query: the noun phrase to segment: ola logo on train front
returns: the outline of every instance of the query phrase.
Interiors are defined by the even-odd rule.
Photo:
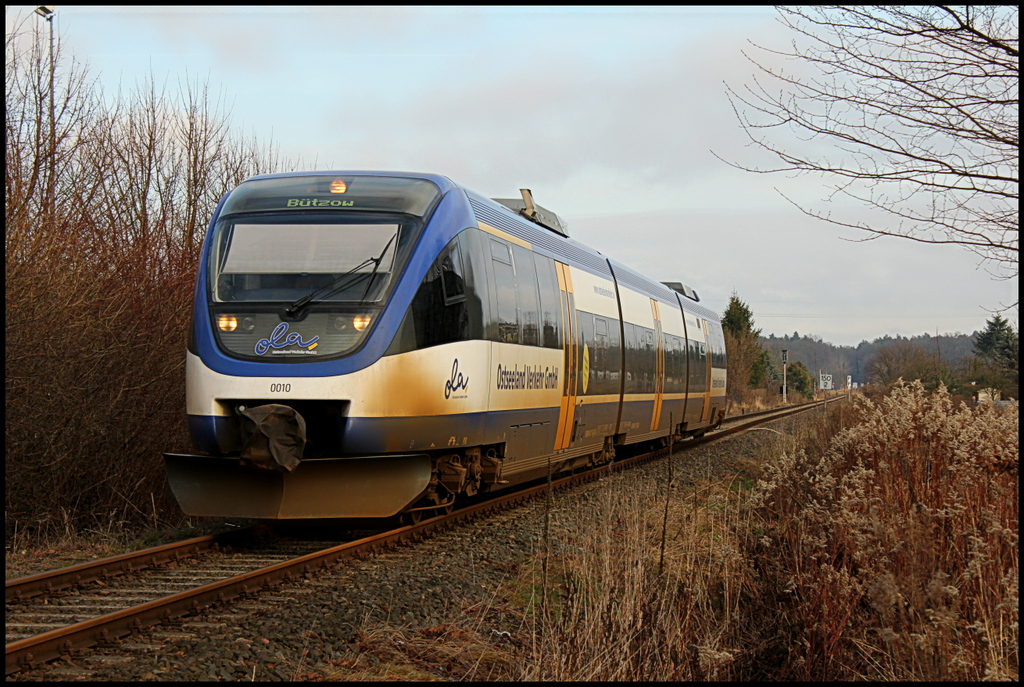
[[[253,351],[258,355],[263,355],[272,349],[271,353],[315,354],[314,350],[318,344],[319,336],[315,336],[307,341],[303,341],[300,334],[296,332],[288,333],[288,323],[281,322],[273,331],[269,338],[258,340]],[[298,345],[300,349],[279,350],[291,345]]]

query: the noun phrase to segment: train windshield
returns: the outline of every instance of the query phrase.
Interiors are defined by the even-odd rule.
[[[342,221],[338,218],[318,217],[319,222],[277,221],[224,221],[219,224],[214,261],[216,267],[213,286],[214,301],[223,302],[252,301],[295,302],[314,293],[317,301],[375,302],[383,299],[387,294],[400,259],[419,223],[395,221]]]
[[[429,181],[403,178],[317,175],[255,180],[243,183],[229,195],[216,228],[211,256],[211,289],[214,302],[286,302],[295,307],[323,303],[373,303],[385,300],[427,216],[441,195],[439,189]]]
[[[403,226],[398,222],[356,223],[328,222],[309,223],[247,222],[229,222],[220,235],[215,301],[294,301],[320,291],[318,301],[377,301],[386,294],[395,266],[396,253],[399,247]]]

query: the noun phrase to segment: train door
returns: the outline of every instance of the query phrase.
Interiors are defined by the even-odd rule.
[[[684,426],[689,420],[692,404],[689,397],[690,387],[690,359],[689,352],[690,324],[687,318],[686,310],[682,303],[680,296],[677,293],[677,301],[680,307],[680,311],[683,322],[683,335],[681,343],[682,366],[681,370],[682,378],[683,407],[680,419],[676,421]]]
[[[702,338],[702,347],[706,363],[705,390],[701,422],[708,422],[710,417],[711,399],[711,374],[712,370],[711,355],[712,354],[709,336],[708,320],[702,318],[700,321],[703,333]]]
[[[576,313],[570,269],[567,265],[556,261],[555,263],[561,302],[563,335],[563,363],[565,371],[558,426],[554,448],[556,451],[569,447],[576,438],[578,429],[577,405],[581,400],[577,394],[577,370],[580,365]]]
[[[656,300],[650,299],[654,322],[655,368],[655,398],[650,427],[650,432],[659,429],[663,401],[665,373],[665,350],[659,304]]]
[[[686,357],[686,382],[685,386],[686,402],[684,414],[684,423],[696,425],[709,416],[707,381],[708,377],[707,342],[705,332],[700,318],[695,317],[691,314],[684,314],[684,322],[686,337],[684,348]]]

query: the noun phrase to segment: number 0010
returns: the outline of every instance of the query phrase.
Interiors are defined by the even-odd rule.
[[[270,392],[273,393],[286,392],[284,393],[290,392],[291,385],[287,383],[274,383],[270,385]]]

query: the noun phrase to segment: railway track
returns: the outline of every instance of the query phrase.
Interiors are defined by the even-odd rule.
[[[145,627],[188,615],[215,604],[221,604],[278,586],[281,582],[312,573],[346,558],[360,557],[494,511],[511,507],[545,492],[547,484],[540,484],[410,525],[326,547],[321,543],[266,540],[267,528],[257,527],[192,539],[6,582],[7,675],[94,645],[105,644]],[[823,407],[823,401],[726,419],[720,429],[701,438],[678,444],[675,449],[694,447],[787,416]],[[606,475],[610,466],[553,480],[552,488],[564,488]],[[668,448],[614,462],[611,468],[617,470],[668,455]]]

